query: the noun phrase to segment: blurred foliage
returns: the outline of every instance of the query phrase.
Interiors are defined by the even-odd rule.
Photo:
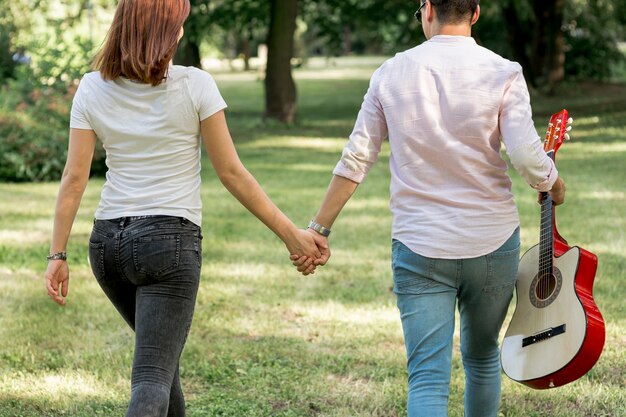
[[[601,81],[607,81],[614,75],[614,71],[625,59],[623,53],[619,50],[617,40],[626,39],[626,0],[586,0],[584,1],[571,1],[571,7],[566,9],[564,29],[566,33],[567,47],[565,63],[565,69],[567,74],[576,79],[593,79]]]
[[[92,42],[73,29],[81,14],[74,8],[62,9],[66,12],[60,15],[57,8],[53,14],[49,8],[52,2],[17,0],[10,1],[0,0],[2,7],[0,17],[1,33],[7,33],[4,28],[10,28],[11,44],[8,53],[12,62],[15,52],[22,54],[23,62],[14,62],[11,72],[5,77],[0,86],[0,181],[37,181],[54,180],[60,178],[66,160],[70,106],[79,78],[88,70],[93,50]],[[104,154],[99,148],[94,159],[93,173],[104,173]],[[37,10],[28,12],[28,6],[38,6]]]
[[[56,179],[63,168],[67,150],[67,123],[69,116],[69,102],[71,98],[71,91],[60,92],[58,84],[51,86],[43,85],[35,76],[32,68],[24,65],[17,67],[13,78],[2,87],[0,106],[0,179],[14,181],[36,181]]]
[[[90,60],[104,33],[93,33],[92,19],[95,11],[110,16],[117,2],[113,0],[0,0],[0,180],[22,181],[55,179],[59,177],[65,160],[69,113],[72,94],[82,74],[89,70]],[[295,56],[305,63],[308,56],[323,56],[371,54],[391,55],[424,41],[422,30],[412,15],[421,1],[408,2],[400,0],[299,0],[300,10],[295,42]],[[563,25],[566,79],[576,80],[589,79],[604,81],[612,79],[615,69],[623,71],[626,66],[623,53],[618,50],[618,42],[626,40],[626,0],[565,0]],[[265,43],[269,21],[269,3],[265,0],[191,0],[192,12],[185,26],[185,37],[179,49],[191,53],[186,65],[200,65],[200,59],[210,54],[231,60],[242,56],[246,64],[256,53],[258,46]],[[525,67],[533,64],[522,60],[533,60],[532,30],[542,23],[534,13],[538,0],[483,0],[481,4],[482,16],[473,34],[481,44],[506,57],[517,60]],[[93,173],[101,174],[105,172],[103,152],[99,148],[93,167]],[[512,41],[513,27],[522,30],[521,43]],[[514,7],[516,21],[512,22],[505,11],[507,5]],[[13,59],[16,53],[21,54],[24,63],[20,64]]]
[[[416,1],[414,6],[410,6],[406,1],[396,0],[379,1],[375,0],[327,0],[321,1],[303,0],[301,16],[308,26],[307,38],[316,40],[314,53],[327,55],[368,54],[389,55],[417,44],[424,37],[419,25],[413,15],[420,3]]]
[[[401,0],[300,0],[299,26],[296,35],[296,57],[304,59],[309,56],[333,56],[355,54],[390,55],[414,46],[425,39],[421,28],[412,15],[421,1],[409,2]],[[611,76],[611,72],[624,58],[617,48],[618,42],[626,39],[626,0],[565,0],[562,30],[566,55],[565,72],[569,77],[605,80]],[[258,45],[264,43],[268,24],[268,2],[261,0],[192,0],[192,13],[185,32],[197,43],[210,42],[225,58],[253,55]],[[544,29],[548,22],[534,13],[545,0],[482,0],[481,5],[481,19],[474,29],[474,35],[481,44],[508,58],[517,60],[525,67],[542,67],[541,62],[545,57],[536,56],[537,38],[533,32]],[[537,69],[538,74],[530,74],[532,83],[539,86],[546,81],[544,72],[549,69]],[[513,39],[515,29],[520,37],[516,43]],[[507,7],[514,12],[513,16],[505,12]]]

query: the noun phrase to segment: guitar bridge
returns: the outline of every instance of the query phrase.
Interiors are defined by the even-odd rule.
[[[555,336],[565,333],[566,329],[566,325],[562,323],[562,325],[555,327],[550,328],[546,330],[531,336],[527,337],[522,340],[522,347],[524,347],[547,340]]]

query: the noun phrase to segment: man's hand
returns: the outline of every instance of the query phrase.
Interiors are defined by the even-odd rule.
[[[555,205],[559,205],[563,203],[565,198],[566,187],[564,182],[560,176],[559,176],[550,191],[550,195]]]
[[[69,287],[69,268],[66,260],[52,260],[48,262],[48,267],[45,274],[46,287],[49,295],[52,299],[54,301],[60,305],[65,305]]]

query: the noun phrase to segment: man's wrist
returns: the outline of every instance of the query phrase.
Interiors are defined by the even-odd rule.
[[[308,226],[308,228],[313,230],[321,235],[325,237],[327,237],[330,235],[331,231],[330,229],[323,226],[313,220],[311,220]]]

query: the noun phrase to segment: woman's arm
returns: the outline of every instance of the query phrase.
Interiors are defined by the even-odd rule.
[[[71,129],[67,159],[61,182],[56,204],[52,240],[50,248],[50,254],[65,252],[71,229],[83,194],[87,184],[96,141],[96,136],[93,130]],[[46,284],[49,296],[60,305],[64,305],[69,287],[69,269],[66,260],[50,260],[45,274]]]
[[[228,129],[224,112],[221,111],[201,122],[201,131],[206,151],[213,166],[221,182],[232,195],[245,207],[260,220],[284,242],[290,254],[305,255],[313,259],[319,258],[321,254],[318,244],[323,244],[322,240],[296,227],[293,223],[269,198],[255,179],[244,166],[238,156]]]

